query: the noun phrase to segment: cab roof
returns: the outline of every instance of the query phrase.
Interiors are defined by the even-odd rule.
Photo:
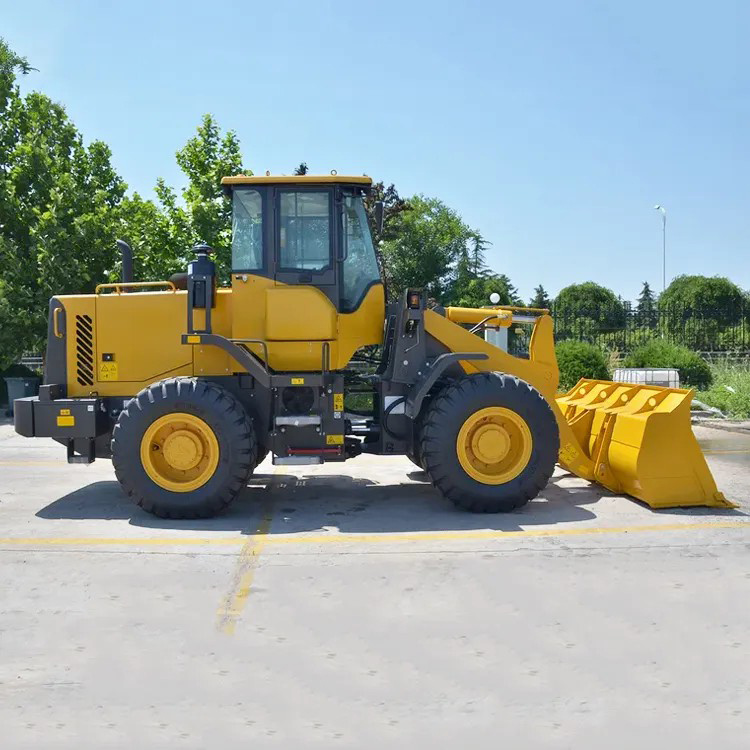
[[[304,184],[316,184],[327,183],[372,186],[372,178],[365,175],[356,176],[332,174],[324,175],[271,175],[267,174],[260,176],[235,175],[237,176],[222,177],[221,184],[225,186],[274,184],[287,184],[291,185]]]

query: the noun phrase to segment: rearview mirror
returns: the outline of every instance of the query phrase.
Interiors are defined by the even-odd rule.
[[[377,201],[374,205],[374,221],[376,230],[378,234],[382,234],[384,226],[384,201]]]

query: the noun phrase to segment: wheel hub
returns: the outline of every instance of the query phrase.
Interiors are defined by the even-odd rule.
[[[482,462],[488,464],[493,464],[502,460],[508,453],[511,446],[511,442],[508,433],[502,426],[493,423],[481,425],[473,434],[471,438],[471,448],[474,455]]]
[[[497,485],[507,483],[519,475],[526,467],[531,457],[533,442],[531,432],[525,420],[516,411],[503,407],[487,407],[472,414],[465,420],[459,431],[456,442],[456,450],[459,462],[466,473],[475,480],[484,484]]]
[[[193,468],[199,464],[204,454],[204,449],[199,437],[188,430],[177,430],[166,437],[163,446],[164,457],[168,464],[174,468],[182,471],[186,471]]]
[[[161,488],[174,492],[191,492],[206,484],[214,474],[218,466],[220,450],[218,441],[212,428],[203,420],[191,414],[174,412],[156,419],[147,429],[142,437],[140,452],[142,465],[149,478]]]

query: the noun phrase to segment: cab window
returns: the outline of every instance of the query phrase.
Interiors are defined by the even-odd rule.
[[[341,311],[352,311],[357,308],[370,285],[380,280],[380,273],[361,196],[347,196],[344,201],[343,224],[345,255],[343,266],[343,280],[341,296]]]
[[[232,242],[232,270],[237,271],[249,271],[261,269],[263,265],[263,236],[262,199],[260,194],[257,190],[245,189],[234,189],[233,194]]]
[[[320,271],[330,267],[331,249],[331,197],[329,191],[281,191],[279,203],[279,261],[281,269],[288,270]]]

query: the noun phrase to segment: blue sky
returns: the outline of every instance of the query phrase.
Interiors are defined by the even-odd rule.
[[[662,202],[668,209],[668,278],[679,273],[723,274],[750,289],[750,3],[744,2],[474,2],[251,2],[33,2],[0,1],[0,34],[38,69],[24,83],[63,103],[86,139],[100,138],[111,146],[117,168],[132,189],[148,194],[159,175],[178,186],[183,182],[173,156],[207,111],[240,136],[247,168],[287,173],[302,159],[316,172],[365,173],[395,184],[402,194],[422,193],[441,198],[493,243],[487,258],[494,271],[507,273],[526,298],[540,282],[553,294],[567,284],[591,279],[609,286],[626,298],[635,298],[644,279],[661,289],[661,224],[653,205]]]

